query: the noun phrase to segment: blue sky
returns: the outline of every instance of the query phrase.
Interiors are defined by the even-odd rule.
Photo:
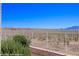
[[[12,3],[14,4],[8,3],[10,4],[6,3],[8,4],[2,4],[2,26],[3,28],[7,27],[12,28],[64,28],[74,26],[79,26],[79,4],[69,4],[65,3],[67,4],[63,3],[64,4],[58,3],[50,3],[52,4],[48,3],[27,3],[23,4],[21,3],[17,4],[19,3],[16,4]]]

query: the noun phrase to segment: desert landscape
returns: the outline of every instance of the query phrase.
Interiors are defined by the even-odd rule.
[[[48,51],[50,51],[63,55],[75,55],[79,56],[79,31],[77,30],[70,30],[56,29],[37,29],[23,28],[3,28],[2,31],[2,40],[5,40],[9,37],[11,37],[15,35],[23,35],[29,39],[30,41],[31,39],[31,44],[29,45],[33,47],[31,48],[35,47],[39,48],[44,50],[44,49]]]

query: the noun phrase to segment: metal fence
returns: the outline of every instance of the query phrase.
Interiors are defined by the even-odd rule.
[[[2,40],[6,40],[7,38],[12,37],[15,35],[23,35],[27,38],[31,40],[31,44],[29,45],[33,46],[38,47],[40,48],[49,50],[54,52],[63,54],[68,55],[79,55],[79,31],[77,30],[72,30],[74,31],[70,30],[51,30],[37,29],[32,29],[34,30],[30,29],[3,29],[2,32]]]

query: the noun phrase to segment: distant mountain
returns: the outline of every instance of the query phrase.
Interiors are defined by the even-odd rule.
[[[73,26],[71,27],[65,28],[65,30],[79,30],[79,26]]]

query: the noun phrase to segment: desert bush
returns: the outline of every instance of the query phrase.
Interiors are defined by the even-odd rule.
[[[12,40],[8,38],[7,40],[2,40],[1,43],[1,55],[23,55],[24,57],[24,55],[28,56],[31,55],[29,44],[31,43],[27,42],[30,40],[28,40],[23,36],[19,35],[15,35],[17,36],[14,36]]]
[[[23,45],[24,46],[29,46],[30,42],[30,40],[26,39],[26,37],[22,35],[17,35],[13,37],[13,41],[14,39],[16,43],[17,42]]]

